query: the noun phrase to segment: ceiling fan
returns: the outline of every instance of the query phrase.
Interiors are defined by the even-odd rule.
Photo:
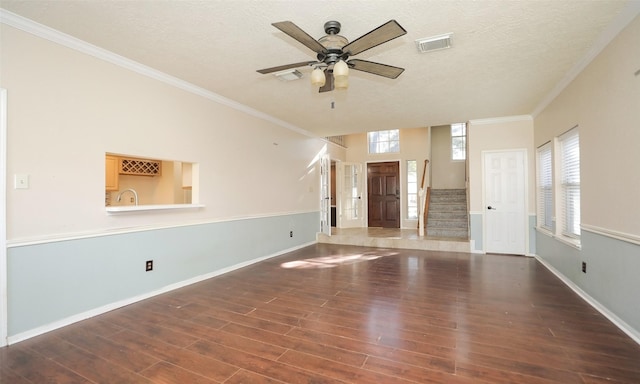
[[[257,70],[260,74],[267,74],[309,65],[315,68],[311,76],[312,84],[319,86],[319,92],[327,92],[336,89],[345,89],[348,85],[348,69],[358,70],[393,79],[397,78],[404,70],[404,68],[358,59],[347,60],[350,57],[406,34],[406,30],[393,19],[351,42],[339,34],[341,25],[338,21],[329,21],[324,24],[324,30],[327,35],[316,40],[292,22],[288,21],[277,22],[272,25],[309,48],[317,54],[317,61],[306,61]]]

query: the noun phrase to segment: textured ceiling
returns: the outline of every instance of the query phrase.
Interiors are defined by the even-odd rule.
[[[0,7],[201,87],[320,136],[335,135],[381,129],[422,127],[477,119],[530,114],[575,65],[584,57],[599,37],[625,7],[628,1],[606,0],[435,1],[417,0],[318,1],[314,0],[136,1],[26,1],[0,0]],[[257,69],[315,59],[315,54],[298,42],[271,26],[272,22],[290,20],[316,39],[324,35],[323,24],[331,19],[342,23],[341,34],[351,41],[393,18],[407,30],[408,34],[353,57],[406,68],[405,72],[395,80],[351,70],[348,90],[319,94],[310,84],[310,67],[299,68],[304,76],[301,80],[282,82],[272,75],[260,75]],[[451,49],[425,53],[417,52],[414,40],[444,33],[453,33]]]

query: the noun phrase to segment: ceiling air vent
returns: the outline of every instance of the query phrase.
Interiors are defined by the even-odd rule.
[[[297,70],[293,69],[294,70],[288,70],[279,72],[274,74],[276,77],[282,81],[290,81],[297,80],[301,78],[302,78],[302,73]]]
[[[451,39],[452,33],[444,34],[421,39],[416,40],[416,45],[419,52],[423,53],[432,51],[437,50],[446,49],[451,47]]]

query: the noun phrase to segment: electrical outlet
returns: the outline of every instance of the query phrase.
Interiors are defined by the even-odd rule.
[[[290,231],[290,234],[289,234],[292,239],[293,236],[293,231]]]
[[[134,203],[135,202],[134,197],[131,197],[130,200],[131,203]]]
[[[146,264],[145,269],[148,272],[153,270],[153,260],[148,260],[147,262],[146,260]]]
[[[587,263],[583,261],[582,264],[582,272],[585,273],[586,273],[587,269]]]

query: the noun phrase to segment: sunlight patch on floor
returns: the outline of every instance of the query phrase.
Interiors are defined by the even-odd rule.
[[[339,254],[292,261],[281,264],[281,267],[287,269],[298,269],[321,268],[333,268],[342,265],[346,265],[366,261],[374,260],[383,257],[396,255],[398,252],[386,251],[376,251],[374,252],[369,252],[357,254]]]

